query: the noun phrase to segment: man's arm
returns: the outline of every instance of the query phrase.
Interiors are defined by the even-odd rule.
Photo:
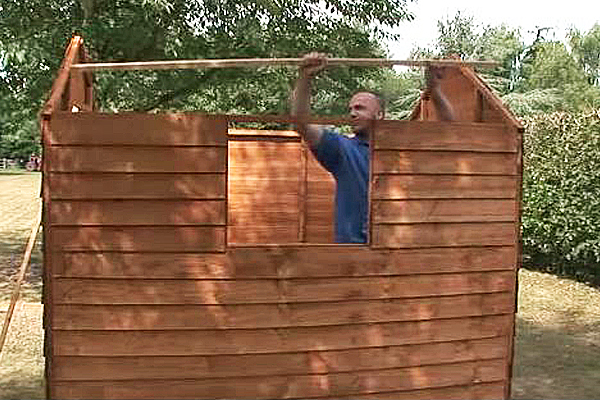
[[[439,67],[431,66],[425,70],[427,84],[426,95],[430,97],[436,110],[438,117],[443,121],[451,121],[456,120],[452,106],[441,89],[440,81],[443,76],[443,68]]]
[[[326,63],[326,59],[325,55],[318,53],[311,53],[304,56],[302,65],[300,66],[299,75],[293,95],[292,102],[292,114],[296,119],[296,129],[312,149],[316,149],[320,142],[323,132],[323,127],[319,125],[308,124],[307,121],[310,117],[311,111],[310,100],[311,102],[311,82],[313,77],[325,67]]]

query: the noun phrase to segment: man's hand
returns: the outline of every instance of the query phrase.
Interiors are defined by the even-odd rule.
[[[312,52],[303,56],[300,66],[300,73],[301,77],[311,78],[318,74],[322,70],[326,67],[327,63],[327,57],[324,53]]]
[[[443,79],[446,72],[446,67],[442,67],[430,65],[425,70],[426,89],[424,94],[424,98],[432,101],[437,113],[439,119],[443,121],[451,121],[455,120],[454,109],[444,94],[441,87],[441,80]]]

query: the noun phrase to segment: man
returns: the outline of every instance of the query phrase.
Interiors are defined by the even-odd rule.
[[[384,107],[382,99],[372,92],[358,92],[349,101],[349,113],[352,123],[354,136],[350,138],[342,135],[326,127],[306,123],[310,116],[310,91],[312,78],[326,66],[326,56],[319,53],[311,53],[304,56],[294,94],[293,113],[297,118],[297,130],[306,141],[318,161],[334,176],[336,183],[335,212],[335,242],[340,243],[367,243],[368,231],[369,151],[369,143],[376,121],[384,119]],[[441,69],[429,69],[427,79],[428,88],[427,93],[433,101],[441,118],[447,120],[453,120],[452,110],[440,89],[439,81]]]

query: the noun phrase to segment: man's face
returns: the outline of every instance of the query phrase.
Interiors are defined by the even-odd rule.
[[[364,132],[371,132],[373,121],[379,119],[383,119],[383,113],[377,98],[374,94],[366,92],[359,92],[352,97],[349,103],[349,112],[353,126],[353,130],[355,133]]]

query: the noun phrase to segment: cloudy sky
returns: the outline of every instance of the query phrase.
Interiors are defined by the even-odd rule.
[[[409,4],[409,9],[415,14],[415,20],[403,24],[399,29],[402,39],[394,43],[390,43],[391,58],[400,59],[408,58],[411,49],[416,46],[424,47],[433,44],[437,35],[437,20],[452,19],[459,10],[466,16],[474,16],[474,22],[485,25],[499,25],[503,23],[515,28],[519,28],[527,43],[537,27],[552,27],[556,39],[562,40],[568,29],[573,26],[582,31],[588,31],[596,22],[600,22],[600,1],[596,0],[543,1],[537,0],[511,0],[493,1],[471,0],[420,0]]]

